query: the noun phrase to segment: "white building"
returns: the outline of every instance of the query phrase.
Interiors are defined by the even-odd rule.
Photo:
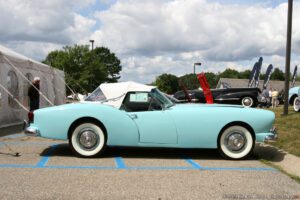
[[[29,105],[27,93],[30,85],[29,81],[32,82],[33,78],[37,76],[41,78],[40,86],[40,90],[43,95],[40,96],[40,108],[44,107],[51,106],[51,103],[55,105],[64,104],[65,102],[65,91],[64,72],[62,71],[36,61],[15,52],[5,47],[0,45],[0,128],[8,126],[22,123],[24,119],[27,119],[27,111],[18,104],[9,93],[10,93],[25,107],[29,110]],[[43,97],[44,94],[46,98]]]

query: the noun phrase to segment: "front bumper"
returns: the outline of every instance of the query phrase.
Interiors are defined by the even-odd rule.
[[[276,141],[278,138],[278,134],[276,130],[277,129],[273,127],[272,129],[267,132],[260,133],[256,133],[256,142],[269,142]]]
[[[265,142],[269,142],[276,141],[278,138],[278,134],[275,127],[273,127],[270,131],[271,134],[270,134],[266,136],[265,137]]]
[[[37,128],[33,127],[31,127],[29,123],[25,120],[24,121],[23,128],[24,132],[27,136],[31,136],[36,137],[40,135],[39,132],[39,130]]]

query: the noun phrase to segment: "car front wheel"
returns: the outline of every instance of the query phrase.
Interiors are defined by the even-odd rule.
[[[294,109],[296,112],[300,112],[300,97],[296,97],[294,100],[293,105]]]
[[[255,145],[253,137],[249,130],[242,126],[236,125],[227,128],[222,132],[218,140],[218,149],[222,156],[226,158],[233,159],[242,159],[248,156],[252,151]]]
[[[106,145],[106,137],[102,129],[97,125],[93,123],[82,123],[80,124],[74,128],[69,139],[70,144],[73,151],[73,152],[79,156],[84,157],[92,157],[98,155],[103,152]]]

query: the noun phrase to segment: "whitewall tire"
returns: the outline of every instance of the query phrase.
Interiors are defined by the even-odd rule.
[[[293,102],[293,105],[294,109],[296,112],[300,112],[300,97],[296,97]]]
[[[218,143],[218,149],[222,156],[226,158],[233,159],[242,159],[246,157],[251,153],[253,149],[255,144],[254,139],[252,135],[249,130],[242,126],[236,125],[227,128],[222,132],[219,138]]]
[[[69,139],[70,144],[73,151],[78,155],[82,157],[92,157],[98,155],[104,151],[106,144],[106,137],[102,129],[97,125],[93,123],[84,123],[80,124],[74,128]]]

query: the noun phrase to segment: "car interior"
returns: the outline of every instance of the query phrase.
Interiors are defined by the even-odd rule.
[[[128,92],[126,95],[120,108],[121,110],[125,110],[127,112],[136,112],[149,111],[162,110],[163,107],[161,103],[155,98],[153,98],[149,92]]]

